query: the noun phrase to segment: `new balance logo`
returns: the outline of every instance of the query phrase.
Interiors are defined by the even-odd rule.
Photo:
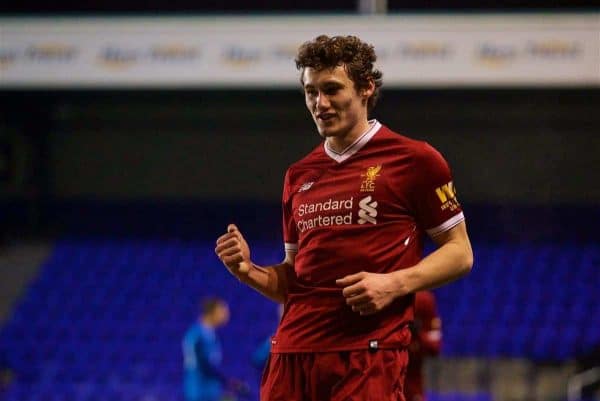
[[[299,189],[298,192],[302,192],[307,190],[311,188],[311,186],[315,183],[313,182],[306,182],[308,183],[304,183]]]
[[[372,224],[376,224],[377,223],[376,219],[377,213],[376,209],[378,204],[377,201],[372,201],[372,196],[368,196],[359,201],[358,222],[360,224],[364,224],[368,222]]]

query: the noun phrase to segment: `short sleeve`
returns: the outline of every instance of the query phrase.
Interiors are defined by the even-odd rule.
[[[457,193],[448,163],[439,152],[428,144],[424,143],[415,156],[414,180],[413,185],[414,190],[411,194],[412,201],[415,211],[417,223],[432,237],[449,230],[464,220],[464,215],[460,204],[457,198]]]
[[[297,252],[298,247],[297,243],[298,241],[296,227],[293,217],[292,198],[292,193],[290,179],[290,172],[289,169],[286,173],[284,180],[282,200],[283,224],[283,235],[285,251]]]

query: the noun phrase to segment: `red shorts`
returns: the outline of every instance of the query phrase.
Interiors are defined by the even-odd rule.
[[[271,354],[266,364],[261,383],[260,401],[404,401],[403,386],[408,359],[408,352],[404,349],[380,349],[375,351],[368,350],[318,353],[289,353]]]

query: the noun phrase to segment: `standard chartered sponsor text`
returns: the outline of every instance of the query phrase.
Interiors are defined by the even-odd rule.
[[[299,217],[307,216],[324,211],[334,211],[339,210],[345,212],[337,214],[324,216],[320,214],[318,214],[312,217],[297,220],[297,229],[301,232],[317,227],[347,224],[352,224],[352,217],[353,197],[348,198],[350,199],[336,200],[331,198],[323,202],[300,204],[297,212]]]

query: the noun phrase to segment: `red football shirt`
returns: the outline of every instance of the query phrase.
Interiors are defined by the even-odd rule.
[[[371,121],[369,130],[341,153],[333,152],[324,142],[301,160],[291,165],[286,174],[283,192],[283,229],[286,250],[296,251],[295,276],[290,280],[284,314],[272,343],[272,352],[311,352],[366,349],[375,345],[380,348],[407,346],[410,336],[405,326],[413,317],[413,295],[399,298],[381,312],[362,317],[348,306],[335,280],[360,271],[387,273],[415,265],[422,257],[424,232],[435,235],[450,229],[462,221],[464,217],[456,196],[449,167],[441,155],[428,144],[396,134],[376,121]]]

